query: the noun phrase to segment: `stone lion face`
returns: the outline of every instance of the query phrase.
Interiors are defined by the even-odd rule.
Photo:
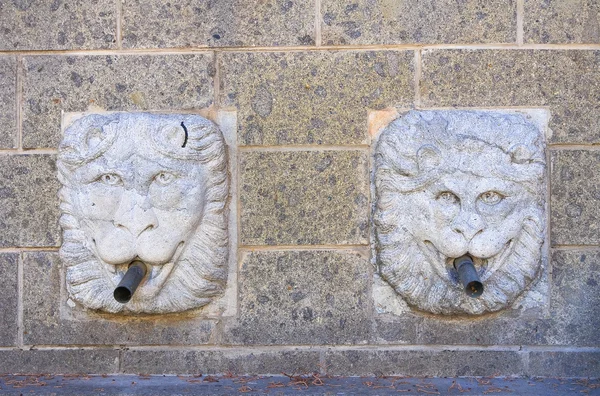
[[[209,121],[197,116],[134,114],[114,114],[107,116],[89,116],[76,122],[67,130],[60,151],[59,170],[64,186],[61,192],[63,214],[64,242],[61,254],[68,267],[67,280],[71,297],[87,307],[114,312],[174,312],[205,305],[221,290],[225,279],[226,246],[227,242],[225,207],[228,183],[224,142],[217,128]],[[134,259],[144,262],[149,270],[129,304],[122,305],[113,300],[112,293]],[[211,246],[220,235],[224,239]]]
[[[527,286],[536,275],[541,262],[544,224],[543,211],[543,182],[544,166],[543,145],[539,131],[522,116],[483,112],[412,112],[391,124],[382,134],[376,152],[376,174],[375,178],[377,198],[375,213],[377,260],[382,277],[411,304],[420,309],[443,314],[466,313],[475,314],[502,309],[512,302]],[[486,289],[481,298],[475,299],[464,295],[453,265],[454,258],[470,254]]]

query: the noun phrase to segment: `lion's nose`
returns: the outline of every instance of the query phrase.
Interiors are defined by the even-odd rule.
[[[453,230],[458,233],[462,234],[467,241],[469,241],[478,233],[484,229],[485,224],[482,218],[479,214],[472,212],[469,213],[461,211],[461,213],[457,217],[452,224]]]
[[[146,198],[135,192],[129,192],[125,192],[122,198],[118,209],[115,215],[114,222],[117,227],[121,227],[127,229],[130,233],[136,237],[145,231],[158,227],[158,221],[152,208],[144,204]]]

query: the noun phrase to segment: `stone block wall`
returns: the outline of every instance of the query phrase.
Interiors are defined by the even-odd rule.
[[[600,3],[586,0],[409,0],[170,0],[24,0],[0,2],[0,301],[0,373],[270,373],[316,371],[344,375],[394,374],[448,376],[481,375],[600,376],[600,151]],[[542,306],[536,310],[509,310],[480,317],[442,317],[414,312],[393,316],[375,304],[376,281],[371,259],[371,141],[369,115],[386,108],[437,108],[546,109],[550,114],[547,144],[549,189],[548,262],[545,267]],[[237,267],[230,279],[236,286],[229,314],[195,313],[162,316],[122,317],[84,311],[67,303],[63,266],[57,254],[61,241],[56,160],[64,113],[90,111],[196,111],[235,110],[237,122],[234,211]]]

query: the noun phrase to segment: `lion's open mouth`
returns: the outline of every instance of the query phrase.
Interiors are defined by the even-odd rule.
[[[155,297],[160,291],[173,270],[178,259],[183,249],[184,242],[182,240],[177,247],[175,253],[169,262],[162,264],[157,264],[145,263],[148,270],[146,275],[140,284],[135,294],[137,297],[148,298]],[[120,264],[114,265],[103,262],[108,275],[115,287],[120,283],[132,262],[128,261]],[[139,260],[138,256],[132,261]]]
[[[453,283],[459,285],[459,281],[458,274],[454,266],[455,257],[447,257],[440,252],[431,241],[425,240],[423,243],[425,253],[427,257],[433,265],[432,266],[438,274],[444,279],[448,279]],[[489,258],[483,258],[471,255],[474,265],[477,270],[478,274],[482,281],[486,280],[501,267],[513,249],[513,241],[512,239],[507,242],[497,254]]]

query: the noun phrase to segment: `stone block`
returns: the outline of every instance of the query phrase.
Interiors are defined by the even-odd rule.
[[[195,47],[264,46],[314,46],[314,2],[307,0],[294,0],[286,1],[276,0],[258,1],[252,0],[221,0],[217,1],[205,0],[195,1],[189,0],[159,1],[129,0],[123,3],[123,46],[129,48]]]
[[[349,51],[345,52],[226,53],[219,56],[221,79],[220,105],[238,107],[238,140],[241,145],[328,144],[356,144],[367,143],[367,109],[380,109],[392,106],[406,107],[412,103],[414,94],[413,83],[413,63],[414,53],[410,51]]]
[[[113,0],[96,0],[92,2],[83,0],[67,1],[56,1],[31,0],[27,1],[0,1],[0,50],[43,50],[116,48],[117,9]]]
[[[325,355],[325,364],[328,374],[350,376],[387,375],[428,376],[499,376],[522,375],[525,369],[524,360],[525,352],[503,351],[435,350],[383,350],[361,349],[346,350],[342,349],[329,349]]]
[[[553,133],[549,139],[550,143],[600,143],[600,111],[597,105],[597,98],[600,93],[600,51],[556,50],[425,50],[422,55],[423,63],[422,77],[420,88],[423,106],[437,107],[442,106],[472,107],[515,106],[534,107],[549,106],[552,117],[549,126]]]
[[[600,243],[600,152],[575,150],[577,151],[552,151],[551,156],[551,228],[552,232],[551,239],[552,244],[587,244],[596,245]]]
[[[62,276],[63,269],[57,253],[43,252],[24,253],[23,312],[24,344],[67,345],[71,344],[80,345],[196,345],[208,343],[213,336],[217,320],[199,318],[193,312],[175,315],[149,315],[126,319],[117,315],[101,314],[97,312],[85,310],[71,301],[64,301],[65,292]]]
[[[366,343],[369,337],[371,325],[370,315],[371,305],[370,297],[371,267],[367,260],[355,252],[313,251],[288,251],[270,252],[248,252],[242,259],[239,277],[239,316],[236,322],[226,325],[224,342],[234,344],[259,344],[263,345],[286,344],[343,344]]]
[[[54,350],[50,349],[38,350],[33,349],[31,350],[4,350],[0,351],[0,373],[37,374],[49,373],[56,374],[109,374],[118,372],[118,367],[119,351],[115,349],[70,349]]]
[[[290,349],[271,351],[235,348],[237,349],[190,350],[139,350],[131,349],[124,351],[122,369],[124,373],[135,374],[141,373],[148,374],[216,374],[230,372],[235,375],[250,374],[274,374],[279,375],[283,372],[290,373],[302,373],[319,371],[320,352],[312,349]]]
[[[365,151],[351,151],[254,152],[241,152],[240,157],[240,185],[241,223],[240,240],[242,245],[275,245],[366,244],[368,239],[368,206],[369,198],[368,175],[368,157]]]
[[[17,106],[16,99],[16,88],[17,62],[15,57],[4,56],[0,56],[0,127],[2,131],[0,134],[0,148],[13,148],[17,147],[17,121],[16,110]],[[1,11],[2,5],[0,6]]]
[[[552,279],[550,316],[552,320],[552,325],[547,332],[549,343],[559,345],[582,346],[600,346],[600,340],[598,336],[598,330],[600,326],[600,296],[598,292],[598,284],[600,284],[600,250],[586,250],[574,251],[555,251],[552,258]]]
[[[460,2],[449,0],[436,1],[344,0],[323,0],[321,7],[322,42],[326,45],[371,44],[438,43],[514,43],[516,39],[516,1],[482,0]]]
[[[406,318],[401,319],[392,317],[391,315],[377,315],[375,319],[374,332],[373,336],[375,344],[416,344],[417,342],[418,335],[421,318],[417,316],[410,315]]]
[[[60,238],[58,222],[59,215],[57,194],[59,184],[56,175],[55,155],[11,155],[0,157],[0,247],[18,247],[55,246],[59,244]]]
[[[479,318],[445,319],[425,317],[418,328],[417,344],[430,345],[434,344],[445,345],[542,345],[549,343],[548,334],[551,323],[545,319],[511,318],[505,317]]]
[[[600,4],[596,1],[583,0],[557,1],[524,0],[524,43],[550,43],[554,44],[565,43],[600,43],[600,27],[598,23],[598,14],[600,10]]]
[[[587,377],[596,378],[600,377],[600,352],[555,352],[545,351],[543,352],[531,352],[529,358],[529,370],[528,375],[532,376],[549,377]],[[589,393],[583,390],[581,392]]]
[[[17,276],[18,266],[18,254],[8,253],[2,253],[0,256],[0,281],[2,285],[0,289],[0,346],[15,346],[17,341],[18,291],[17,287],[18,281]]]
[[[24,58],[23,105],[23,144],[25,148],[46,147],[55,147],[60,139],[61,123],[61,112],[77,112],[102,109],[111,111],[168,110],[186,111],[204,108],[212,104],[214,67],[212,54],[185,55],[67,56],[33,56]]]

